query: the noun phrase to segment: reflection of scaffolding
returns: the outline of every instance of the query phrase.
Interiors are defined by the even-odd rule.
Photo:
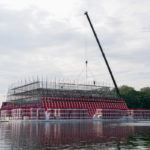
[[[20,85],[16,85],[12,87],[8,90],[7,101],[27,102],[31,102],[39,100],[42,96],[53,97],[86,97],[90,98],[95,97],[114,97],[114,96],[111,91],[111,88],[107,86],[101,86],[93,84],[86,85],[84,84],[68,83],[52,81],[51,82],[45,81],[33,81],[35,82],[30,82]]]

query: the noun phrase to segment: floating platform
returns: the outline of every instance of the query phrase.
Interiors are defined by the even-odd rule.
[[[1,120],[47,120],[76,119],[97,119],[102,120],[111,119],[109,120],[116,119],[128,118],[150,120],[150,110],[132,110],[128,109],[124,99],[116,97],[111,91],[110,87],[94,85],[90,85],[67,83],[62,83],[42,81],[35,81],[33,82],[27,83],[9,88],[6,102],[3,102],[0,112],[0,116]]]

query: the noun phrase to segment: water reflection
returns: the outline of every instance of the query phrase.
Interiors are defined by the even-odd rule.
[[[88,121],[72,122],[69,121],[65,122],[31,122],[18,122],[4,123],[0,123],[0,150],[12,150],[10,149],[18,150],[26,149],[30,150],[47,149],[102,149],[109,149],[113,148],[118,149],[138,149],[145,148],[150,149],[150,126],[145,126],[123,125],[115,123],[105,123]]]

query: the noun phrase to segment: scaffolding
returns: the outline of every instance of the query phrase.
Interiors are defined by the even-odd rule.
[[[42,81],[36,80],[38,81],[29,81],[28,83],[26,80],[24,84],[22,84],[14,85],[9,88],[7,96],[7,101],[9,102],[11,101],[20,103],[27,102],[36,102],[40,100],[42,96],[43,97],[52,97],[71,98],[79,98],[83,97],[92,98],[98,98],[103,97],[114,98],[115,96],[112,92],[112,88],[107,86],[103,86],[92,84],[73,83],[69,83],[57,81]]]

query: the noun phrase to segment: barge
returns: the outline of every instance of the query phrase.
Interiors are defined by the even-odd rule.
[[[23,83],[25,84],[16,85],[9,88],[6,102],[3,102],[2,106],[0,110],[0,116],[1,120],[42,120],[47,121],[51,120],[72,119],[89,119],[102,120],[100,119],[109,120],[123,120],[121,119],[130,120],[150,120],[150,110],[132,110],[128,109],[124,99],[122,98],[120,93],[116,82],[110,67],[96,33],[91,21],[87,12],[85,14],[90,25],[101,53],[103,57],[112,80],[114,85],[114,90],[116,93],[115,95],[113,91],[110,87],[96,85],[95,81],[91,85],[85,84],[68,83],[60,82],[52,81],[52,82],[36,80]],[[86,67],[88,62],[86,61]]]
[[[70,83],[65,83],[53,81],[50,82],[46,81],[41,81],[37,80],[32,82],[21,84],[23,85],[17,85],[13,86],[8,90],[7,101],[2,103],[1,112],[1,117],[4,121],[5,119],[14,120],[40,120],[63,119],[92,119],[96,113],[97,109],[110,110],[128,110],[127,106],[124,100],[120,98],[115,97],[112,93],[110,87],[94,85],[89,85]]]

